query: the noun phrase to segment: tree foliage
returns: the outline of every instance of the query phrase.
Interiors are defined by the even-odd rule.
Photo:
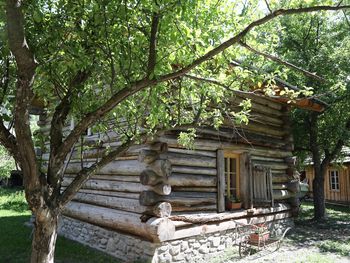
[[[301,161],[311,156],[315,168],[316,178],[320,178],[320,184],[323,184],[327,167],[332,161],[341,156],[342,147],[350,144],[350,103],[349,99],[350,93],[350,63],[348,58],[350,54],[349,14],[343,12],[332,18],[325,14],[314,14],[310,16],[300,16],[300,20],[290,20],[282,19],[281,23],[285,29],[278,51],[283,58],[323,77],[324,81],[317,81],[289,72],[288,75],[289,79],[300,86],[306,86],[313,87],[315,98],[321,99],[329,105],[321,115],[299,110],[294,110],[294,133],[296,149]],[[324,197],[321,192],[314,192],[316,201],[318,196],[322,199],[320,205],[315,203],[315,218],[324,217]]]

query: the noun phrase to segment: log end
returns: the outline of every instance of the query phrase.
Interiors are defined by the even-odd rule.
[[[166,202],[161,202],[157,204],[153,207],[153,214],[159,217],[168,217],[170,216],[172,211],[172,207],[170,203]]]
[[[166,219],[161,220],[158,226],[157,233],[159,241],[166,241],[170,239],[172,239],[175,234],[175,225],[170,219],[164,218]]]

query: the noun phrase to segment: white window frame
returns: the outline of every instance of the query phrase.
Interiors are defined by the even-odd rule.
[[[340,192],[340,186],[339,175],[339,171],[334,169],[330,170],[329,169],[328,175],[329,173],[329,187],[330,191],[339,192]],[[333,179],[334,177],[334,181]]]
[[[225,196],[228,198],[232,198],[232,197],[241,199],[240,194],[240,156],[238,153],[231,151],[224,151],[224,160],[226,169],[224,169],[225,179],[226,189],[225,193],[226,192]],[[234,195],[231,191],[230,183],[232,179],[232,178],[233,173],[235,176],[235,188],[236,194]],[[231,172],[230,167],[230,162],[235,159],[236,165],[236,170]]]

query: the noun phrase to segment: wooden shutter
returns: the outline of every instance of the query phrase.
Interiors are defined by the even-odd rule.
[[[222,150],[218,150],[217,153],[217,172],[218,176],[217,187],[218,188],[217,195],[218,200],[217,205],[217,209],[219,213],[225,211],[225,195],[224,197],[225,191],[225,174],[224,155],[224,151]]]
[[[272,206],[274,206],[273,192],[272,185],[272,177],[271,168],[269,167],[264,166],[260,165],[253,165],[252,178],[252,182],[253,200],[254,204],[262,204],[271,203]]]

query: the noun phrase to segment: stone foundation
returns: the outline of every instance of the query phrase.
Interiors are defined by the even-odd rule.
[[[107,253],[120,259],[127,262],[131,262],[135,261],[142,262],[162,263],[171,262],[203,262],[221,253],[226,249],[235,244],[240,232],[244,231],[244,229],[232,229],[220,232],[202,235],[161,243],[152,243],[133,236],[106,229],[87,223],[67,217],[62,217],[60,222],[59,231],[61,235]],[[280,236],[287,227],[292,227],[294,224],[292,218],[286,218],[268,224],[272,235]]]

